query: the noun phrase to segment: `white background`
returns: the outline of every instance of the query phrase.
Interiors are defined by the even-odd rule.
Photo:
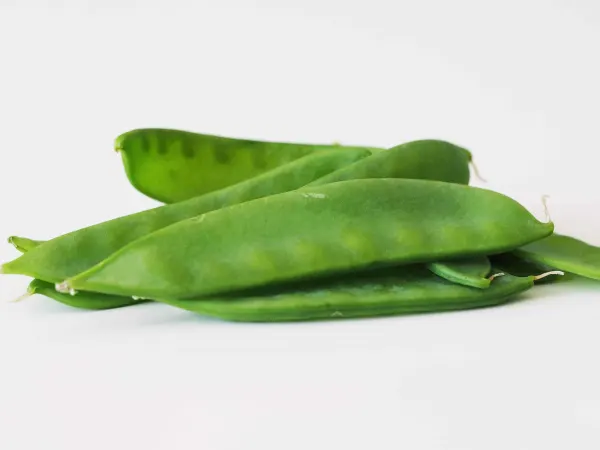
[[[412,139],[441,137],[471,149],[491,188],[511,193],[541,215],[540,195],[551,194],[550,208],[558,229],[600,245],[599,185],[600,5],[596,0],[414,1],[255,0],[135,2],[131,1],[0,1],[0,237],[16,234],[41,239],[155,205],[128,185],[118,155],[112,151],[112,139],[129,128],[159,126],[258,139],[392,146]],[[102,312],[75,311],[38,296],[18,304],[6,303],[26,289],[25,278],[2,276],[0,283],[0,444],[2,450],[206,449],[210,450],[267,449],[600,449],[600,285],[591,282],[539,287],[514,304],[486,310],[372,320],[270,325],[227,324],[155,304]],[[0,245],[0,260],[7,261],[18,255],[8,244]]]

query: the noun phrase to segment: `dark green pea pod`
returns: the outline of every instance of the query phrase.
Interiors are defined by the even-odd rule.
[[[224,188],[254,177],[308,155],[323,151],[338,151],[359,150],[371,153],[380,149],[361,147],[348,147],[337,145],[313,145],[290,143],[282,143],[237,139],[170,129],[134,129],[117,137],[114,148],[121,154],[126,173],[131,183],[137,190],[154,199],[167,203],[182,201]]]
[[[531,263],[539,264],[584,277],[592,279],[600,280],[600,247],[593,246],[575,238],[562,235],[554,234],[544,239],[526,245],[514,251],[515,255]]]
[[[482,254],[481,256],[452,260],[428,263],[426,266],[431,272],[447,280],[455,283],[482,289],[486,289],[491,285],[492,277],[488,278],[491,270],[491,264],[489,258]],[[501,273],[495,274],[494,278]]]
[[[273,288],[229,296],[217,296],[195,300],[160,300],[173,306],[201,314],[232,321],[263,322],[296,321],[369,317],[462,310],[500,305],[507,302],[533,286],[535,276],[521,278],[508,275],[494,280],[489,289],[477,289],[453,283],[436,276],[422,267],[408,267],[382,270],[366,275],[319,281],[310,285],[306,283],[298,287]]]
[[[508,197],[493,191],[455,184],[432,181],[391,179],[368,179],[345,181],[284,193],[233,206],[182,221],[132,242],[94,267],[58,285],[60,291],[82,290],[154,299],[167,298],[192,298],[287,281],[291,281],[384,266],[434,261],[506,252],[552,234],[553,223],[540,223],[521,205]]]
[[[103,260],[124,246],[144,236],[174,223],[231,205],[296,189],[304,186],[311,181],[339,168],[345,166],[370,154],[367,150],[350,150],[343,152],[322,152],[302,158],[251,179],[218,191],[182,202],[160,207],[115,219],[69,233],[46,242],[11,262],[4,264],[0,269],[0,273],[22,274],[49,282],[56,283],[86,270]]]

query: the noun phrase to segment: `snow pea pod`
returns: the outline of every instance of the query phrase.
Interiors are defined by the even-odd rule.
[[[129,131],[117,137],[115,141],[115,149],[121,154],[126,173],[131,183],[137,190],[154,199],[167,203],[172,203],[185,200],[230,186],[261,174],[310,154],[323,151],[336,151],[361,150],[370,153],[379,149],[360,147],[345,147],[338,145],[315,145],[271,142],[237,139],[170,129],[149,128]]]
[[[427,268],[436,275],[455,283],[482,289],[488,288],[492,281],[488,278],[491,268],[491,264],[489,258],[482,254],[481,256],[468,258],[445,261],[428,263]]]
[[[472,159],[471,153],[467,150],[445,141],[435,140],[420,140],[402,144],[385,151],[376,153],[370,156],[338,170],[310,183],[313,186],[354,179],[377,178],[406,178],[444,181],[468,185],[470,176],[469,165]]]
[[[594,246],[572,237],[556,234],[554,234],[538,242],[531,243],[514,251],[515,255],[528,261],[538,264],[543,264],[557,269],[584,277],[593,279],[600,280],[600,247]]]
[[[194,300],[160,300],[170,305],[194,312],[233,321],[266,322],[353,318],[448,311],[487,307],[509,302],[518,294],[530,289],[534,283],[534,276],[520,278],[509,275],[494,280],[489,289],[477,289],[452,283],[428,272],[424,267],[393,268],[366,275],[321,281],[312,285],[263,290],[232,296],[218,296]]]
[[[293,190],[303,186],[314,179],[369,155],[367,150],[348,150],[343,152],[336,151],[322,152],[302,158],[251,179],[209,194],[174,204],[160,207],[115,219],[72,232],[46,242],[0,268],[0,273],[20,274],[54,283],[58,282],[82,272],[100,262],[130,242],[176,222],[227,206],[270,195]]]
[[[433,181],[398,179],[366,179],[346,181],[279,194],[225,208],[174,224],[131,243],[90,269],[61,283],[57,288],[62,291],[81,290],[154,299],[167,298],[190,298],[276,283],[388,265],[414,263],[505,252],[552,234],[554,224],[538,222],[522,205],[499,193],[469,186]]]

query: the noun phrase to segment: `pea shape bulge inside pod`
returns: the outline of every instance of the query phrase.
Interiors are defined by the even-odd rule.
[[[121,154],[126,173],[131,183],[137,190],[154,199],[167,203],[171,203],[185,200],[233,185],[261,174],[309,154],[330,150],[344,151],[354,149],[360,149],[374,152],[380,149],[361,147],[349,147],[337,145],[317,145],[293,143],[284,143],[237,139],[170,129],[161,129],[154,128],[133,130],[116,137],[115,148]]]
[[[80,290],[156,299],[197,297],[276,283],[384,266],[432,261],[505,252],[547,236],[553,232],[553,223],[540,223],[522,205],[499,193],[469,186],[433,181],[393,179],[368,179],[346,181],[284,193],[225,208],[174,224],[131,243],[94,267],[57,285],[60,291]]]

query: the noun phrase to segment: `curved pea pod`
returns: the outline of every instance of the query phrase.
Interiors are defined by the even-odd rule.
[[[303,186],[314,179],[366,156],[370,153],[365,150],[349,150],[344,152],[337,151],[325,152],[310,155],[238,184],[209,194],[178,203],[164,206],[115,219],[72,232],[48,241],[1,267],[1,273],[26,275],[49,282],[56,283],[82,272],[100,262],[124,246],[144,236],[176,222],[227,206],[270,195],[293,190]]]
[[[38,280],[33,280],[30,284],[27,291],[28,295],[40,294],[71,307],[92,310],[100,310],[111,309],[134,305],[142,302],[144,300],[137,300],[130,297],[125,297],[85,292],[77,293],[77,295],[73,295],[57,292],[53,284]]]
[[[515,255],[530,262],[541,264],[560,270],[588,278],[600,280],[600,247],[593,246],[575,238],[562,235],[554,234],[544,239],[527,245],[514,251]]]
[[[131,183],[137,190],[154,199],[167,203],[172,203],[185,200],[230,186],[245,180],[252,178],[307,155],[322,151],[331,151],[364,150],[370,153],[378,150],[361,147],[344,147],[337,145],[313,145],[289,143],[281,143],[236,139],[169,129],[136,129],[116,137],[115,148],[121,154],[126,173]]]
[[[428,263],[426,266],[431,272],[451,282],[482,289],[488,288],[491,284],[491,279],[487,277],[491,270],[491,264],[488,256],[482,255],[483,256],[474,257],[445,261]]]
[[[504,252],[549,235],[553,230],[553,223],[540,223],[519,203],[497,192],[455,184],[433,181],[390,179],[367,179],[346,181],[279,194],[223,209],[183,221],[133,242],[94,267],[60,284],[58,290],[83,290],[128,296],[133,295],[152,299],[169,298],[190,298],[281,282],[389,265],[414,263]]]
[[[351,165],[342,168],[310,183],[313,186],[354,179],[379,178],[405,178],[443,181],[468,185],[470,177],[469,165],[472,159],[471,153],[465,149],[445,141],[435,140],[420,140],[403,144],[382,152],[376,153]]]
[[[22,253],[28,252],[30,250],[37,247],[45,241],[35,240],[17,236],[12,236],[8,238],[8,242],[12,245],[19,251]]]
[[[160,300],[165,303],[190,311],[231,321],[264,322],[293,321],[369,317],[462,310],[499,305],[507,302],[533,286],[534,277],[521,278],[508,275],[494,280],[489,289],[478,289],[456,284],[440,278],[421,267],[408,268],[379,271],[366,276],[319,281],[311,286],[271,289],[232,296],[219,296],[193,300]]]

